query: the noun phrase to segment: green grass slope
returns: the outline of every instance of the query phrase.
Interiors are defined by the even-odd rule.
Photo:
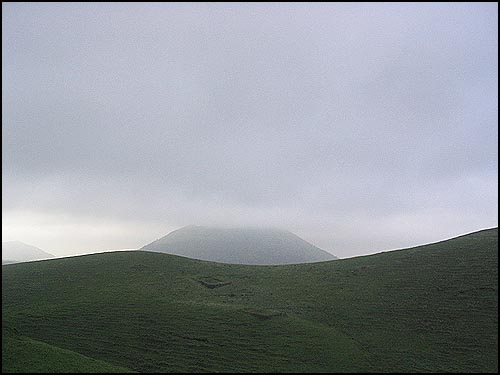
[[[27,372],[44,373],[48,372],[52,373],[56,372],[61,373],[114,373],[133,372],[128,369],[122,367],[114,366],[104,362],[86,357],[77,353],[25,337],[20,336],[9,329],[3,328],[2,337],[2,373],[12,373]]]
[[[141,372],[360,372],[450,371],[455,372],[494,372],[498,370],[498,229],[496,228],[429,245],[368,256],[320,263],[273,266],[253,266],[213,263],[152,252],[116,252],[3,266],[2,287],[3,321],[22,335],[102,361]]]

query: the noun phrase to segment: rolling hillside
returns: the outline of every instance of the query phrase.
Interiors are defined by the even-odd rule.
[[[498,229],[494,228],[424,246],[355,258],[309,264],[270,266],[254,266],[213,263],[158,253],[137,251],[97,254],[38,262],[6,265],[2,267],[2,315],[3,325],[34,341],[73,352],[94,360],[140,372],[416,372],[496,372],[498,368]],[[30,365],[12,367],[12,362],[3,362],[2,371],[31,371]],[[12,346],[2,343],[2,358],[12,358]]]
[[[187,226],[171,233],[145,246],[140,250],[154,251],[183,256],[191,258],[216,262],[239,264],[269,265],[276,264],[292,264],[316,262],[336,259],[335,256],[311,244],[290,232],[276,229],[258,228],[217,228],[197,226]]]
[[[3,327],[2,338],[3,353],[2,358],[2,372],[28,372],[45,373],[43,372],[74,373],[82,372],[91,373],[114,373],[133,372],[128,369],[121,367],[110,365],[102,361],[89,358],[77,353],[25,337],[20,336],[13,330]]]

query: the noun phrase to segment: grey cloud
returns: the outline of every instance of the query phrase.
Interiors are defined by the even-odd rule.
[[[498,118],[498,20],[496,4],[164,4],[3,4],[3,217],[21,210],[49,214],[56,212],[82,217],[110,218],[114,223],[130,220],[171,228],[185,224],[230,223],[279,225],[301,233],[309,240],[346,257],[393,244],[409,244],[497,224]],[[441,227],[423,225],[414,231],[415,219],[431,222],[442,220]],[[66,242],[62,246],[82,248]]]

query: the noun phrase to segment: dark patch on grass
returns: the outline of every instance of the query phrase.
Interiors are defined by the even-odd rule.
[[[283,316],[287,315],[284,312],[272,310],[258,309],[248,309],[244,311],[260,320],[268,320],[275,317]]]
[[[492,287],[479,287],[477,288],[472,288],[463,290],[459,290],[458,293],[460,294],[474,292],[480,291],[484,291],[497,292],[497,289],[496,289]]]
[[[205,338],[201,338],[192,336],[180,335],[175,336],[186,340],[195,341],[197,341],[205,343],[208,343],[209,341],[209,340]]]
[[[212,282],[212,283],[201,280],[197,280],[200,284],[206,287],[206,288],[213,289],[225,286],[231,284],[231,282]]]
[[[149,268],[145,265],[141,264],[136,264],[130,267],[130,269],[134,271],[138,271],[139,272],[147,270]]]
[[[213,277],[207,277],[203,276],[205,277],[199,277],[194,280],[209,289],[213,289],[222,287],[231,284],[231,282],[230,281],[226,281]]]

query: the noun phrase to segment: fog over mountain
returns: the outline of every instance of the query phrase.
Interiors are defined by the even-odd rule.
[[[7,241],[2,243],[2,263],[7,262],[19,262],[39,260],[45,259],[49,259],[55,256],[42,250],[34,246],[26,244],[22,242],[18,241]]]
[[[137,248],[169,231],[194,223],[207,226],[264,226],[285,228],[325,249],[334,249],[339,258],[427,243],[484,228],[498,226],[498,3],[8,3],[2,3],[2,232],[4,240],[18,239],[64,255],[107,249]]]
[[[220,228],[197,226],[187,226],[171,233],[141,248],[141,250],[156,251],[198,259],[217,262],[243,264],[291,264],[317,262],[336,259],[335,256],[313,245],[290,232],[278,229],[260,228]]]

